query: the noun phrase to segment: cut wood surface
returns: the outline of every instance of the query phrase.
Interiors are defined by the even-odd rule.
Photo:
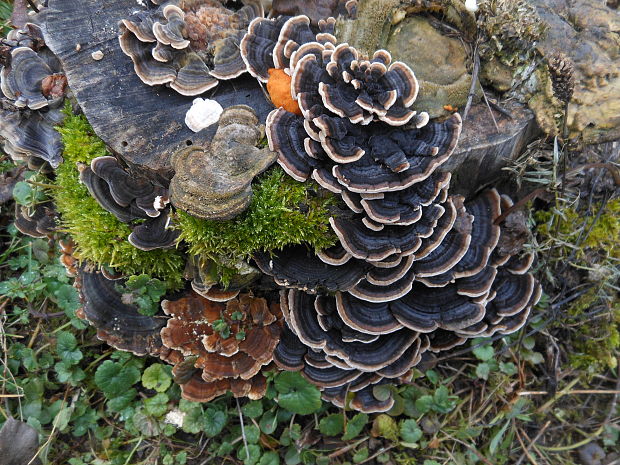
[[[131,59],[121,51],[118,39],[118,21],[141,7],[134,0],[50,0],[44,23],[46,43],[61,61],[71,89],[84,113],[98,136],[129,165],[165,184],[172,174],[169,158],[179,148],[208,142],[215,132],[215,125],[197,134],[188,129],[184,122],[185,115],[191,106],[194,97],[185,97],[164,86],[151,87],[143,83],[135,74]],[[224,81],[201,97],[215,99],[224,107],[239,104],[250,105],[263,122],[271,108],[256,80],[247,76],[233,81]],[[103,52],[103,59],[95,61],[90,54],[97,51]]]

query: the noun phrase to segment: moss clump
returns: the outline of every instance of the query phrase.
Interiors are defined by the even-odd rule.
[[[178,250],[165,250],[143,251],[132,246],[127,240],[131,230],[128,224],[122,223],[113,215],[102,208],[90,194],[85,186],[79,182],[78,162],[88,164],[96,157],[109,155],[103,142],[95,135],[86,118],[82,115],[74,115],[68,106],[65,110],[67,116],[62,126],[57,128],[61,135],[64,147],[63,153],[64,161],[57,169],[55,184],[59,187],[51,192],[61,217],[61,224],[65,231],[71,235],[76,243],[76,258],[85,259],[100,265],[111,266],[125,274],[147,274],[165,280],[170,287],[177,287],[182,281],[182,272],[185,260]]]
[[[300,183],[287,176],[279,167],[275,167],[260,177],[253,186],[253,195],[250,207],[239,217],[229,221],[212,221],[195,218],[184,212],[178,210],[175,216],[175,224],[181,232],[179,239],[189,244],[189,254],[198,256],[204,261],[210,260],[222,264],[231,264],[247,258],[254,252],[261,250],[277,250],[287,245],[305,243],[318,250],[331,246],[336,242],[336,237],[329,227],[329,207],[335,204],[334,197],[320,194],[316,185],[310,182]]]
[[[587,252],[598,252],[601,257],[620,261],[620,199],[615,199],[608,202],[603,213],[597,218],[593,216],[584,218],[582,214],[571,208],[562,209],[561,215],[548,211],[537,211],[534,216],[538,225],[537,230],[541,237],[546,238],[550,237],[557,232],[563,244],[566,244],[567,251],[570,255],[569,245],[577,244],[584,230],[589,232],[586,238],[580,245],[576,252],[576,258],[584,258]],[[560,222],[556,227],[555,221]],[[575,227],[582,224],[580,228]]]

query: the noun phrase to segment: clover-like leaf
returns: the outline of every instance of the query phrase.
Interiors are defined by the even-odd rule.
[[[159,417],[165,414],[168,409],[168,405],[167,405],[169,398],[165,393],[159,392],[155,396],[145,399],[144,402],[146,410],[151,416]]]
[[[261,449],[258,445],[254,444],[248,444],[247,447],[243,444],[237,449],[237,459],[243,461],[243,465],[255,465],[259,461],[261,454]]]
[[[281,407],[292,412],[303,415],[312,413],[318,410],[321,406],[320,391],[303,378],[298,372],[283,372],[276,377],[274,385],[279,394],[277,400]]]
[[[254,400],[256,401],[251,401],[244,405],[242,409],[243,415],[253,419],[257,418],[262,415],[263,411],[262,401]]]

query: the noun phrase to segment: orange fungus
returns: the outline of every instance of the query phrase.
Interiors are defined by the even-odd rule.
[[[267,90],[270,96],[271,100],[275,107],[279,108],[281,107],[285,110],[301,116],[301,111],[296,100],[293,99],[291,95],[291,77],[281,69],[271,68],[268,71],[270,77],[267,82]]]

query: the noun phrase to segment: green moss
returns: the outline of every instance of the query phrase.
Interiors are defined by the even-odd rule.
[[[548,238],[556,233],[556,227],[553,221],[559,221],[557,232],[562,242],[568,247],[576,244],[584,229],[590,232],[577,251],[577,258],[582,258],[587,251],[598,251],[605,257],[617,260],[620,259],[620,206],[620,199],[615,199],[608,202],[603,213],[598,219],[594,216],[584,218],[582,214],[570,208],[566,208],[561,211],[561,215],[548,211],[537,211],[534,216],[537,223],[537,231],[541,237]],[[583,227],[578,228],[575,226],[583,224]]]
[[[277,250],[287,245],[305,243],[316,249],[321,249],[331,246],[337,241],[329,226],[329,207],[335,204],[334,197],[321,195],[316,185],[311,182],[300,183],[287,176],[279,167],[275,167],[260,177],[253,187],[253,196],[250,208],[239,217],[229,221],[209,221],[193,217],[183,211],[176,211],[175,222],[181,233],[179,239],[189,244],[189,254],[200,256],[203,261],[210,260],[220,263],[234,263],[242,259],[246,259],[254,252],[261,250]]]
[[[92,159],[100,156],[109,155],[103,142],[95,135],[86,118],[82,115],[73,115],[70,108],[65,108],[67,115],[62,127],[57,128],[61,135],[64,147],[63,156],[65,161],[57,168],[55,184],[59,187],[51,192],[55,200],[57,209],[61,216],[61,227],[71,235],[76,243],[76,257],[88,260],[100,265],[111,266],[128,275],[145,273],[167,281],[169,286],[177,286],[181,283],[184,258],[178,250],[165,250],[143,251],[132,246],[126,239],[131,232],[130,227],[102,208],[90,194],[85,186],[79,182],[77,163],[89,164]]]

